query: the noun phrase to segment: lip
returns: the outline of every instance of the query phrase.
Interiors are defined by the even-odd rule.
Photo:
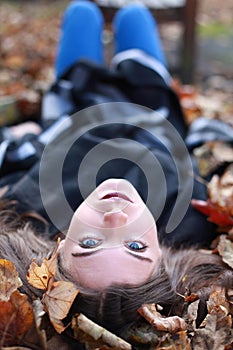
[[[133,203],[133,201],[126,195],[122,193],[118,192],[110,192],[104,195],[104,196],[99,199],[103,200],[107,200],[112,199],[116,200],[118,199],[122,199],[129,202]]]

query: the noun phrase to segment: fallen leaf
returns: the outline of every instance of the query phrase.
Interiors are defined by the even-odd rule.
[[[212,203],[216,206],[220,208],[223,212],[227,213],[232,216],[233,216],[233,164],[229,166],[228,166],[226,170],[220,178],[218,175],[214,175],[209,183],[207,187],[208,191],[208,195]]]
[[[219,243],[218,244],[217,249],[219,254],[222,258],[223,262],[224,262],[233,269],[233,242],[228,239],[226,235],[220,235]]]
[[[222,306],[222,310],[226,309],[225,310],[227,316],[228,315],[230,311],[230,306],[228,301],[226,297],[226,289],[221,287],[216,287],[214,292],[211,293],[208,301],[207,302],[207,308],[209,313],[211,313],[215,306]]]
[[[232,146],[226,143],[219,141],[210,141],[212,142],[207,142],[201,146],[196,148],[195,148],[193,152],[197,161],[199,171],[201,176],[207,176],[209,175],[220,166],[224,163],[229,163],[233,162],[233,150]]]
[[[32,328],[29,331],[26,335],[24,339],[25,346],[26,345],[32,345],[33,343],[33,349],[35,345],[35,350],[47,350],[47,343],[46,334],[45,330],[41,327],[42,319],[45,314],[42,303],[39,299],[35,299],[32,304],[34,316],[34,320]]]
[[[8,56],[4,61],[4,65],[6,68],[15,69],[22,69],[24,67],[25,63],[25,57],[22,55],[10,55],[12,56]]]
[[[193,332],[197,327],[198,314],[199,308],[200,300],[197,300],[193,302],[188,306],[187,312],[185,316],[185,320],[188,325],[189,331]]]
[[[74,331],[74,335],[75,339],[79,340],[80,334],[80,330],[85,334],[92,338],[92,343],[97,343],[98,348],[100,348],[104,346],[105,345],[110,346],[110,349],[127,350],[133,349],[132,348],[132,347],[129,343],[103,328],[96,324],[92,321],[82,314],[76,314],[72,319],[72,327]],[[88,338],[87,342],[91,342]]]
[[[199,299],[199,298],[198,294],[194,293],[185,293],[185,294],[184,298],[185,302],[191,303]]]
[[[199,211],[208,217],[208,221],[212,222],[221,227],[225,227],[230,230],[233,225],[233,220],[232,216],[228,213],[223,211],[220,207],[216,207],[211,201],[209,198],[207,201],[192,199],[191,202],[192,206]]]
[[[33,260],[31,264],[28,271],[27,278],[29,283],[36,288],[43,290],[45,290],[49,288],[49,283],[54,276],[55,276],[57,268],[57,251],[59,243],[59,241],[58,240],[57,246],[52,255],[50,259],[46,258],[45,258],[40,266],[34,261]]]
[[[147,345],[156,346],[160,343],[161,339],[161,333],[162,332],[158,331],[147,322],[141,322],[141,321],[134,324],[128,329],[124,332],[124,338],[135,346],[137,345],[140,346],[145,346]],[[162,336],[164,336],[163,332]]]
[[[62,321],[67,315],[71,307],[74,300],[79,292],[76,286],[72,282],[62,281],[57,281],[52,283],[50,287],[43,296],[43,302],[50,319],[50,320],[54,327],[57,332],[60,333],[64,331],[66,327],[63,325]]]
[[[45,293],[43,294],[42,301],[46,311],[53,326],[58,333],[62,333],[66,328],[62,321],[67,315],[71,307],[74,300],[79,292],[76,286],[72,282],[62,281],[54,281],[54,277],[56,273],[57,269],[57,258],[58,248],[60,240],[58,240],[57,246],[52,255],[50,259],[45,258],[39,267],[34,260],[31,264],[27,276],[27,278],[30,284],[39,289],[45,290]]]
[[[158,350],[192,350],[191,345],[190,339],[188,338],[187,333],[186,331],[181,331],[179,332],[178,332],[174,335],[169,335],[168,339],[166,339],[163,341],[162,341],[160,346],[155,349]]]
[[[33,260],[29,268],[27,276],[28,282],[37,289],[46,290],[48,286],[49,280],[52,276],[49,271],[46,264],[43,262],[41,266],[37,266],[39,265],[34,261]]]
[[[231,332],[230,328],[231,328],[229,323],[220,328],[218,326],[218,319],[216,315],[212,314],[208,316],[207,326],[203,329],[197,329],[194,336],[192,340],[192,349],[195,350],[201,350],[199,349],[206,350],[224,350],[227,345],[231,343],[233,339],[230,332]],[[230,321],[230,316],[226,319]]]
[[[232,323],[232,319],[230,314],[229,316],[230,308],[230,304],[226,298],[226,292],[225,288],[217,287],[215,291],[210,294],[207,304],[208,313],[204,321],[201,325],[199,329],[195,329],[194,335],[192,341],[192,347],[194,350],[201,349],[209,349],[213,350],[226,349],[226,346],[232,343],[233,339],[233,334],[231,331]]]
[[[158,330],[162,331],[166,331],[171,333],[175,333],[179,331],[186,330],[187,326],[184,320],[178,316],[164,317],[156,310],[156,305],[154,304],[143,304],[139,309],[138,311],[140,314],[142,316],[154,327]]]
[[[8,301],[10,298],[13,292],[15,292],[21,285],[22,287],[22,282],[19,277],[16,269],[13,263],[10,261],[4,259],[0,259],[0,300],[3,301]]]
[[[0,301],[0,336],[1,340],[0,342],[1,346],[5,346],[18,345],[22,344],[22,340],[33,324],[34,318],[33,311],[32,307],[28,301],[26,295],[22,294],[18,291],[13,292],[9,300],[10,301]]]

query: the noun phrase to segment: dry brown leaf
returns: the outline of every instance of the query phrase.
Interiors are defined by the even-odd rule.
[[[43,302],[48,313],[51,322],[58,333],[62,333],[66,328],[63,324],[62,321],[67,315],[71,307],[74,300],[79,292],[76,286],[71,282],[61,281],[57,281],[52,283],[49,289],[43,296]]]
[[[189,330],[194,331],[192,330],[196,329],[196,321],[198,317],[198,311],[200,300],[197,300],[193,302],[188,306],[187,313],[185,316],[186,321],[189,326],[190,324],[191,329]]]
[[[8,56],[4,61],[4,65],[6,68],[15,69],[22,69],[24,67],[25,63],[25,57],[22,55],[10,55],[12,56]]]
[[[33,260],[29,268],[27,276],[28,282],[33,286],[38,289],[45,290],[48,288],[49,281],[52,276],[49,271],[46,264],[43,262],[41,266],[37,266],[39,265],[34,261]]]
[[[212,151],[213,155],[220,163],[224,163],[225,162],[229,163],[233,162],[233,150],[232,145],[219,141],[214,141],[216,142],[212,142]]]
[[[194,350],[201,349],[210,349],[217,350],[222,349],[224,350],[226,346],[232,343],[233,339],[233,333],[231,332],[232,322],[232,318],[229,314],[230,308],[230,304],[226,298],[226,291],[224,288],[218,287],[215,291],[211,293],[207,304],[208,313],[206,318],[200,327],[200,329],[195,329],[194,336],[192,342],[193,348]]]
[[[224,312],[223,313],[221,309],[217,308],[213,311],[207,315],[205,327],[200,329],[196,329],[192,341],[192,350],[199,350],[201,349],[206,350],[212,349],[210,350],[224,350],[227,345],[233,341],[233,337],[231,332],[231,328],[232,324],[231,316],[226,316]]]
[[[74,335],[77,340],[79,340],[80,330],[90,337],[92,338],[92,342],[97,343],[98,348],[100,348],[105,345],[110,346],[111,349],[125,350],[129,350],[133,348],[132,347],[129,343],[103,328],[96,324],[92,321],[82,314],[77,314],[79,315],[75,315],[72,319],[72,327],[74,331]]]
[[[223,142],[219,141],[210,141],[212,142],[207,142],[203,145],[194,149],[194,154],[196,158],[198,164],[198,168],[201,176],[206,176],[210,174],[220,166],[224,163],[229,163],[233,162],[233,150],[232,146]]]
[[[229,166],[228,167],[222,176],[220,178],[218,175],[214,175],[208,185],[208,194],[211,201],[214,204],[221,208],[223,211],[228,213],[233,216],[233,164]]]
[[[0,346],[9,346],[17,344],[21,344],[22,339],[32,326],[34,319],[33,311],[32,307],[28,301],[26,295],[19,293],[19,291],[15,291],[10,297],[9,301],[0,301],[0,340]]]
[[[207,187],[209,197],[207,201],[192,199],[191,203],[193,207],[204,214],[208,216],[208,220],[214,223],[219,226],[222,232],[231,232],[233,225],[233,163],[227,167],[227,168],[221,177],[217,175],[213,176]]]
[[[124,338],[133,344],[133,348],[138,349],[154,349],[159,350],[157,349],[191,350],[190,341],[187,334],[187,331],[181,331],[174,334],[171,334],[167,332],[160,331],[156,329],[147,322],[141,320],[127,330],[124,334]]]
[[[225,315],[228,315],[230,311],[230,306],[228,301],[226,297],[226,289],[221,287],[216,287],[214,292],[211,293],[208,302],[207,300],[207,305],[208,313],[210,313],[215,309],[213,308],[221,306],[222,311],[225,312]]]
[[[39,350],[47,350],[47,346],[46,333],[44,329],[41,329],[42,317],[44,316],[45,312],[43,308],[43,306],[40,300],[36,299],[37,300],[34,300],[32,304],[34,316],[34,324],[31,330],[27,335],[25,339],[29,344],[34,344],[38,346]]]
[[[154,304],[143,304],[139,309],[138,311],[140,314],[142,316],[154,327],[158,330],[173,333],[187,329],[187,326],[184,320],[178,316],[164,317],[156,310],[156,305]]]
[[[192,350],[190,340],[187,336],[187,335],[186,331],[183,331],[176,333],[175,337],[169,336],[163,341],[162,341],[160,346],[156,347],[156,350]]]
[[[137,344],[140,346],[148,346],[146,345],[154,346],[158,346],[159,343],[160,345],[161,337],[161,333],[163,338],[164,334],[163,332],[158,331],[147,322],[143,320],[143,323],[140,319],[140,322],[138,322],[125,331],[124,336],[125,339],[134,345]]]
[[[217,250],[219,254],[222,258],[223,262],[224,262],[233,269],[233,242],[228,239],[226,235],[220,235],[219,240],[218,247],[217,245]]]
[[[212,172],[218,168],[220,164],[218,160],[214,157],[212,153],[208,143],[205,143],[205,144],[201,146],[194,149],[193,153],[197,161],[198,168],[200,175],[205,177],[206,176],[210,175]]]
[[[58,240],[57,246],[55,250],[50,259],[46,258],[45,258],[40,266],[34,261],[33,260],[29,268],[27,276],[28,282],[36,288],[43,290],[45,290],[49,288],[49,284],[51,280],[55,276],[57,268],[57,251],[59,243],[59,241]]]
[[[19,277],[16,269],[13,263],[10,261],[4,259],[0,259],[0,300],[3,301],[8,301],[10,298],[12,293],[16,291],[21,285],[22,287],[22,282]]]
[[[184,299],[186,303],[187,302],[191,303],[199,299],[199,298],[198,294],[194,293],[188,294],[190,293],[185,293]]]
[[[51,322],[55,329],[58,333],[62,333],[66,328],[62,321],[67,315],[71,307],[74,300],[79,292],[76,286],[72,282],[60,281],[54,281],[54,277],[56,273],[57,267],[57,253],[60,240],[58,240],[57,248],[55,250],[50,259],[44,259],[40,267],[35,261],[32,262],[29,269],[27,277],[30,284],[39,289],[45,290],[46,291],[43,295],[42,301],[44,305],[45,309],[49,316]]]

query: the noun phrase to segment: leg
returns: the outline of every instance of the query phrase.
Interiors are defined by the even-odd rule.
[[[101,36],[102,35],[103,19],[102,14],[96,4],[85,0],[78,1],[72,1],[65,12],[62,25],[60,43],[59,41],[57,57],[55,64],[56,73],[57,77],[61,76],[64,72],[67,69],[79,59],[83,58],[91,60],[98,63],[103,63],[103,54]]]
[[[115,53],[121,52],[125,50],[134,49],[139,49],[154,57],[164,65],[166,66],[166,59],[162,47],[159,34],[156,23],[152,15],[148,9],[144,5],[136,4],[130,4],[119,10],[114,19],[113,26],[115,37]]]

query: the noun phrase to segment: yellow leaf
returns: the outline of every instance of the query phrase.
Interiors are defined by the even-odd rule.
[[[27,276],[27,278],[29,283],[36,288],[44,290],[46,290],[48,286],[50,275],[49,271],[45,263],[43,262],[41,266],[38,266],[36,262],[34,261],[33,260],[30,266]]]
[[[57,268],[57,249],[59,244],[59,240],[57,246],[50,259],[46,258],[45,258],[40,266],[34,261],[33,260],[31,264],[28,271],[27,278],[30,284],[39,289],[45,290],[49,288],[49,283],[51,279],[55,276]]]
[[[4,259],[0,259],[0,300],[4,301],[8,301],[10,298],[12,293],[18,289],[22,284],[21,280],[19,279],[18,274],[14,265],[12,262]]]

